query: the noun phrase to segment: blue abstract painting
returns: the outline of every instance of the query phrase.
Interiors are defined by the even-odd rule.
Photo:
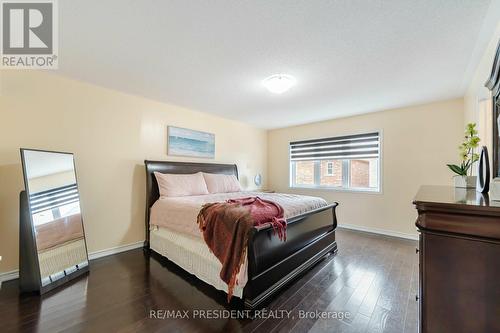
[[[168,126],[168,155],[185,156],[207,158],[215,158],[215,136],[214,134],[198,131],[170,126]]]

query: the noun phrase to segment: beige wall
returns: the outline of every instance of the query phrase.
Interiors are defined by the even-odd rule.
[[[481,139],[483,144],[487,146],[491,152],[492,142],[492,131],[491,124],[492,120],[491,113],[492,109],[491,98],[491,93],[484,85],[490,75],[495,54],[500,38],[500,21],[495,31],[479,63],[474,72],[473,78],[468,87],[464,98],[465,108],[465,116],[464,120],[466,123],[470,122],[474,122],[478,124]]]
[[[0,273],[17,269],[18,263],[18,195],[23,186],[19,152],[20,147],[67,151],[74,152],[81,195],[82,209],[89,250],[91,252],[144,240],[145,174],[143,164],[144,159],[175,160],[196,160],[166,156],[166,125],[173,125],[216,133],[216,160],[197,160],[209,162],[237,163],[244,187],[251,187],[255,173],[260,172],[266,177],[267,132],[241,123],[170,105],[160,103],[41,72],[27,71],[0,71],[0,256],[4,257],[0,264]]]
[[[412,199],[421,184],[452,185],[452,175],[445,164],[459,161],[457,148],[462,138],[464,118],[462,98],[441,102],[333,120],[269,131],[268,136],[268,186],[276,191],[320,196],[331,202],[336,201],[340,203],[338,211],[339,223],[413,236],[417,235],[414,225],[416,213],[412,205]],[[310,189],[289,189],[289,172],[288,145],[290,141],[374,131],[382,130],[382,194],[354,192],[346,192]]]

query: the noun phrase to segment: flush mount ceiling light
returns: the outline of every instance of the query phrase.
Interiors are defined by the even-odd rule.
[[[285,74],[275,74],[263,80],[263,85],[271,92],[276,94],[280,94],[290,89],[296,82],[295,78],[289,75]]]

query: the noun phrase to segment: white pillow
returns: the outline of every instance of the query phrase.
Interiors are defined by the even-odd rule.
[[[235,175],[214,174],[210,173],[203,173],[204,178],[209,192],[212,193],[219,193],[238,192],[242,191],[241,185]]]
[[[201,172],[193,174],[166,174],[154,172],[154,174],[157,180],[159,189],[160,197],[177,197],[195,195],[200,195],[209,194],[204,178]]]

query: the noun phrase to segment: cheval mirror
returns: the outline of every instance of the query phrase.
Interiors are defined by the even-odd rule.
[[[78,276],[88,272],[88,256],[80,204],[73,154],[69,153],[56,152],[27,149],[21,149],[21,156],[24,176],[25,190],[20,193],[20,287],[23,292],[37,291],[42,294]]]

